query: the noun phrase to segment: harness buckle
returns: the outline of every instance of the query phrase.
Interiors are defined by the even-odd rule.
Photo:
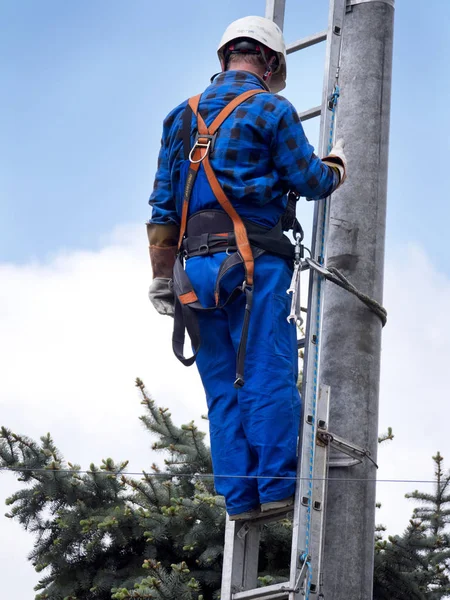
[[[197,133],[194,144],[189,154],[189,161],[194,164],[202,162],[208,155],[214,151],[215,142],[217,134],[217,132],[214,134],[201,134]],[[199,160],[193,160],[193,154],[197,149],[199,150],[204,149],[204,153]]]
[[[209,245],[209,233],[205,233],[200,235],[200,243],[197,251],[199,256],[204,256],[208,255],[210,250]]]

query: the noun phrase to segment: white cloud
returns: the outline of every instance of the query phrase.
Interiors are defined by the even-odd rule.
[[[434,464],[431,458],[439,450],[446,460],[443,465],[450,468],[450,439],[448,433],[448,367],[450,356],[450,321],[448,317],[450,302],[450,279],[444,274],[437,271],[420,246],[412,245],[405,248],[397,248],[394,260],[388,262],[385,280],[385,305],[389,312],[383,340],[380,416],[380,428],[393,427],[395,439],[380,448],[379,459],[379,479],[433,480]],[[404,499],[404,494],[417,489],[430,493],[433,488],[430,484],[411,483],[401,484],[381,482],[378,486],[378,497],[384,506],[378,515],[378,521],[387,524],[390,533],[401,533],[407,524],[415,504]]]
[[[206,410],[201,386],[195,368],[187,369],[177,362],[171,351],[171,320],[157,315],[146,298],[150,272],[143,227],[129,226],[116,231],[98,252],[62,252],[45,264],[35,263],[23,266],[0,265],[0,287],[3,292],[0,302],[0,360],[3,367],[0,382],[0,423],[36,439],[49,430],[66,458],[85,467],[104,458],[129,459],[132,471],[146,468],[155,458],[150,448],[150,439],[138,420],[142,410],[134,385],[135,376],[142,377],[155,400],[171,409],[177,423],[198,419]],[[394,260],[387,265],[385,304],[389,311],[389,321],[384,332],[380,427],[393,426],[396,440],[380,449],[380,478],[432,479],[431,455],[439,449],[450,460],[446,399],[447,388],[446,369],[450,351],[450,327],[447,312],[450,301],[450,280],[436,271],[420,247],[399,248]],[[1,545],[2,583],[5,596],[30,597],[30,591],[38,577],[24,559],[32,544],[30,537],[15,523],[0,517],[0,538],[9,542]],[[403,499],[403,494],[416,488],[429,489],[425,485],[379,483],[379,499],[384,503],[377,520],[387,524],[391,533],[401,533],[411,513],[412,505]],[[0,503],[19,486],[11,474],[0,476]]]
[[[107,451],[106,440],[110,442],[110,452],[129,454],[136,444],[135,435],[148,442],[136,418],[143,412],[133,387],[135,376],[142,377],[156,400],[172,403],[183,420],[202,412],[203,398],[195,368],[188,371],[173,358],[170,347],[172,320],[158,315],[151,306],[147,298],[150,270],[143,230],[131,227],[115,233],[111,242],[99,252],[60,253],[50,264],[20,267],[8,266],[0,267],[0,279],[7,294],[0,304],[3,336],[0,348],[3,364],[9,365],[2,379],[1,409],[3,419],[7,418],[10,426],[36,435],[51,429],[58,443],[58,431],[65,431],[64,444],[66,453],[80,452],[80,440],[84,456],[97,460]],[[142,455],[138,455],[135,467],[144,466]]]
[[[23,266],[0,265],[0,288],[3,292],[0,301],[0,362],[3,366],[0,382],[0,424],[36,439],[49,431],[67,459],[87,467],[92,462],[99,463],[102,458],[130,459],[130,470],[146,469],[156,458],[150,448],[151,439],[137,418],[144,412],[133,380],[139,375],[157,402],[172,409],[176,423],[187,422],[194,418],[203,429],[207,424],[199,419],[206,410],[203,393],[195,367],[187,369],[176,360],[171,351],[171,319],[157,314],[149,303],[147,291],[151,276],[144,227],[127,227],[116,231],[100,252],[81,252],[61,253],[48,264],[37,263]],[[31,547],[30,538],[20,530],[20,526],[0,516],[0,540],[11,540],[10,544],[1,544],[10,566],[2,575],[5,596],[28,597],[37,577],[29,566],[24,566],[26,554]],[[12,475],[7,473],[0,477],[0,515],[4,513],[4,499],[19,487]],[[29,575],[17,579],[18,569]]]

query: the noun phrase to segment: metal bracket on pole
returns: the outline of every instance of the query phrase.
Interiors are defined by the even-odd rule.
[[[331,467],[351,467],[361,463],[366,457],[370,460],[377,466],[371,458],[370,452],[327,431],[325,426],[319,427],[317,438],[325,444],[329,444],[332,448],[349,457],[348,459],[332,457],[329,459],[328,466]]]

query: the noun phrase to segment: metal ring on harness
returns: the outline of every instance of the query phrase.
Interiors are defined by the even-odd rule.
[[[193,164],[197,164],[203,161],[210,152],[213,153],[217,133],[211,134],[198,134],[198,132],[193,146],[189,154],[189,161]],[[201,151],[201,147],[205,149],[203,156],[198,160],[193,160],[193,155],[197,149]]]
[[[209,152],[211,144],[211,140],[208,140],[206,144],[198,141],[196,141],[194,145],[189,154],[189,161],[194,164],[200,163],[205,159]],[[195,151],[201,148],[205,148],[205,151],[203,155],[199,160],[195,160],[191,157]]]

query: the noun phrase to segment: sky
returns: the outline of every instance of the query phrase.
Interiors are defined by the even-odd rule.
[[[0,424],[36,439],[49,431],[66,458],[85,467],[106,457],[130,460],[130,469],[140,471],[156,460],[148,437],[137,419],[142,412],[133,380],[141,376],[154,399],[170,409],[177,424],[200,419],[206,409],[197,372],[178,364],[170,349],[171,321],[156,314],[146,299],[150,273],[144,222],[150,217],[147,202],[153,180],[163,118],[178,102],[202,90],[218,68],[215,52],[224,28],[234,19],[250,14],[264,14],[265,0],[230,0],[226,2],[168,0],[160,4],[149,0],[109,1],[4,0],[0,4],[0,288]],[[445,177],[450,149],[449,85],[446,59],[450,54],[450,6],[447,0],[396,1],[384,303],[390,315],[383,337],[380,407],[380,432],[392,425],[396,439],[379,448],[379,479],[428,480],[434,475],[431,457],[439,449],[450,467],[446,372],[450,356],[450,255],[447,245],[450,211]],[[0,518],[0,560],[0,574],[5,597],[34,598],[32,589],[39,578],[25,558],[32,547],[32,537],[4,516]],[[315,47],[288,58],[288,85],[284,93],[300,111],[320,103],[324,47]],[[429,484],[378,483],[378,498],[383,504],[376,517],[393,534],[402,532],[414,508],[403,496],[416,488],[429,490]],[[326,27],[328,0],[287,0],[285,35],[288,43]],[[0,504],[20,486],[12,474],[0,474]],[[312,206],[303,202],[299,213],[306,226],[310,222]],[[317,143],[317,123],[304,125],[312,143]]]

